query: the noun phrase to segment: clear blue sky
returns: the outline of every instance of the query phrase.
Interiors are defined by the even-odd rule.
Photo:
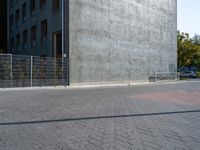
[[[200,0],[178,0],[178,30],[189,33],[191,37],[196,33],[196,34],[200,34]]]

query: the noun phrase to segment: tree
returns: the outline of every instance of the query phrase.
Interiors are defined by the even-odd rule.
[[[197,36],[192,39],[190,39],[189,34],[178,31],[177,37],[178,49],[178,65],[179,67],[183,66],[188,66],[195,65],[200,67],[200,37],[198,36]]]
[[[192,39],[192,41],[194,45],[198,45],[199,47],[200,43],[200,35],[196,34],[195,35]]]
[[[197,52],[194,54],[193,61],[192,65],[197,66],[199,69],[200,67],[200,35],[195,34],[195,35],[192,39],[192,41],[194,45],[197,49]]]

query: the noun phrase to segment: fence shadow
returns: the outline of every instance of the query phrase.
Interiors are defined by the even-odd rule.
[[[28,125],[39,124],[54,123],[65,122],[80,121],[91,120],[106,119],[123,118],[139,117],[152,116],[168,115],[172,114],[170,115],[181,114],[192,113],[196,113],[200,112],[200,110],[189,110],[187,111],[178,111],[168,112],[152,113],[137,114],[123,115],[104,116],[89,117],[77,118],[66,118],[62,119],[46,120],[42,120],[30,121],[14,122],[0,123],[0,126],[4,126],[19,125]]]

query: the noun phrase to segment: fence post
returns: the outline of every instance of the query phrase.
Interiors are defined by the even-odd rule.
[[[157,82],[157,73],[155,71],[154,78],[155,76],[154,81],[155,82]]]
[[[177,79],[179,82],[180,78],[180,73],[178,71],[177,75]]]
[[[31,72],[30,76],[31,80],[30,79],[31,83],[31,87],[32,87],[33,81],[33,56],[31,56]]]
[[[11,53],[10,56],[10,79],[12,84],[13,82],[12,83],[13,76],[13,65],[12,67],[13,61],[13,57]]]
[[[64,61],[65,57],[63,53],[62,60],[62,87],[64,85],[65,87],[64,80]]]

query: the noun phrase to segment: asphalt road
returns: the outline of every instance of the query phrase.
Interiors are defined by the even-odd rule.
[[[200,81],[194,81],[192,82],[147,85],[128,87],[116,87],[88,89],[31,90],[25,91],[14,91],[0,92],[0,150],[161,150],[200,150]]]

